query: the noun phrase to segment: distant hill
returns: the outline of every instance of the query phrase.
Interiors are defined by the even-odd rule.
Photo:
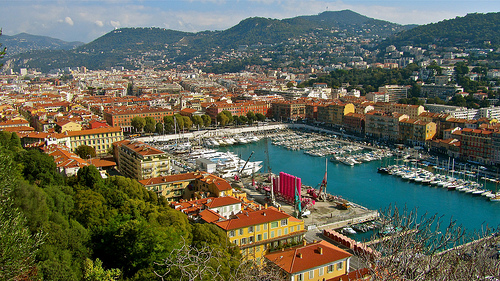
[[[2,46],[7,48],[7,57],[15,55],[21,53],[38,50],[69,50],[85,44],[82,42],[68,42],[58,39],[45,36],[41,36],[24,33],[22,33],[12,36],[4,35],[0,36],[0,42]]]
[[[383,44],[385,46],[389,45],[402,46],[406,45],[421,46],[426,46],[430,44],[435,44],[442,47],[449,47],[458,46],[499,48],[500,46],[500,13],[490,13],[484,14],[475,13],[460,17],[454,19],[446,20],[436,23],[419,26],[410,30],[404,31],[387,39]]]
[[[281,20],[258,17],[244,19],[235,26],[223,31],[208,31],[193,33],[156,28],[124,28],[112,31],[89,43],[70,50],[60,51],[56,50],[31,52],[17,55],[7,62],[5,66],[14,67],[25,67],[36,68],[46,71],[55,68],[62,68],[66,66],[85,66],[91,69],[100,69],[111,66],[123,66],[131,69],[138,66],[134,61],[146,52],[151,60],[164,60],[170,62],[182,63],[194,57],[207,58],[217,52],[229,51],[243,45],[271,45],[286,42],[290,39],[297,39],[313,35],[319,38],[335,35],[344,36],[363,36],[367,38],[379,39],[413,27],[406,26],[366,17],[352,11],[345,11],[327,12],[312,16],[303,16]]]

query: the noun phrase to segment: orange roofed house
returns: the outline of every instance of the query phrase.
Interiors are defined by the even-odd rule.
[[[287,276],[283,280],[299,281],[314,280],[340,280],[341,277],[346,277],[349,270],[349,265],[351,254],[323,240],[322,241],[309,244],[305,244],[282,251],[278,251],[273,253],[267,254],[265,257],[267,261],[275,264],[281,269],[284,276]]]
[[[304,228],[304,221],[293,217],[280,210],[273,207],[252,211],[244,211],[227,220],[213,222],[218,226],[225,231],[230,241],[239,246],[242,256],[247,260],[254,260],[258,264],[262,263],[264,255],[277,250],[302,243],[306,231]]]

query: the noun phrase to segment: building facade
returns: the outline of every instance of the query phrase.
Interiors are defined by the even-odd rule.
[[[254,211],[244,211],[233,218],[226,220],[213,223],[225,231],[229,240],[233,243],[239,246],[242,256],[247,260],[253,260],[259,264],[263,261],[264,256],[274,250],[278,250],[285,247],[302,243],[306,231],[304,228],[304,221],[295,218],[273,207],[267,207],[263,209]]]
[[[395,141],[399,140],[399,124],[401,120],[409,118],[408,116],[403,114],[397,113],[391,113],[391,114],[380,111],[371,111],[365,115],[365,134],[367,137],[371,137],[388,140]]]
[[[167,175],[171,174],[171,166],[170,155],[164,152],[139,141],[124,140],[113,144],[115,146],[114,151],[118,166],[119,171],[125,176],[133,179],[140,180]]]

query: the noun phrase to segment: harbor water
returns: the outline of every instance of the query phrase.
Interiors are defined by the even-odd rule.
[[[396,206],[401,209],[406,206],[409,210],[416,209],[419,214],[423,214],[443,216],[442,220],[445,224],[452,219],[470,231],[481,231],[485,227],[496,228],[500,227],[500,202],[492,202],[482,196],[475,196],[457,191],[449,191],[445,188],[434,187],[405,181],[395,176],[379,174],[377,170],[383,160],[379,160],[352,166],[327,161],[328,169],[328,181],[327,189],[328,193],[339,196],[370,209],[381,210]],[[308,155],[300,151],[294,151],[278,146],[272,145],[270,141],[262,140],[254,143],[224,147],[220,148],[221,151],[231,151],[246,160],[254,150],[250,161],[263,161],[264,166],[260,172],[268,172],[266,157],[266,145],[269,153],[269,165],[273,173],[285,172],[301,178],[303,184],[315,187],[322,181],[325,173],[325,157],[316,157]],[[489,188],[496,188],[490,184]]]

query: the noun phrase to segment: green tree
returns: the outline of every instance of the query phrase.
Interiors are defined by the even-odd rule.
[[[228,122],[227,122],[228,124],[233,122],[233,120],[232,113],[230,111],[226,110],[222,111],[222,113],[226,115],[228,118]]]
[[[261,113],[256,113],[255,115],[258,121],[262,122],[265,121],[266,118],[265,115],[264,115]]]
[[[193,115],[191,119],[194,126],[199,127],[203,127],[203,120],[201,116],[197,115]]]
[[[209,127],[211,125],[212,121],[211,117],[209,115],[205,114],[206,115],[202,115],[201,117],[203,120],[204,127]]]
[[[31,276],[36,273],[35,259],[36,253],[43,242],[43,238],[40,232],[33,236],[27,226],[26,219],[14,205],[11,197],[11,192],[15,185],[16,177],[16,168],[12,156],[4,153],[3,148],[0,152],[0,254],[0,280],[20,280]]]
[[[144,131],[148,133],[153,133],[155,131],[156,127],[156,121],[151,117],[146,117],[144,118],[145,122]]]
[[[85,166],[81,168],[80,168],[77,173],[78,181],[81,185],[86,187],[93,188],[102,181],[102,178],[100,173],[96,167],[94,166]]]
[[[18,155],[19,161],[22,165],[22,173],[25,179],[32,183],[37,183],[38,185],[63,184],[63,177],[57,172],[57,168],[55,163],[52,157],[37,150],[27,150],[29,151],[24,151]]]
[[[175,114],[174,117],[174,119],[176,123],[177,128],[177,132],[181,131],[182,130],[183,130],[185,125],[183,116],[182,116],[179,114]]]
[[[137,117],[132,118],[131,122],[131,126],[135,129],[136,132],[140,132],[145,127],[146,123],[145,119],[139,116],[135,116]]]
[[[229,123],[229,118],[222,112],[217,115],[217,120],[221,127],[222,126],[227,126],[225,125]]]
[[[188,130],[192,128],[193,124],[193,123],[189,117],[187,116],[182,116],[182,117],[184,121],[184,128],[188,129]]]
[[[160,122],[156,123],[156,125],[155,132],[159,134],[163,134],[164,132],[164,124],[161,122]]]
[[[76,148],[75,153],[76,154],[81,158],[83,159],[87,159],[91,158],[96,157],[96,152],[94,148],[90,146],[85,145],[81,145]]]
[[[248,117],[248,121],[251,125],[254,121],[258,120],[257,119],[253,111],[248,111],[246,115],[247,119]]]
[[[173,116],[165,116],[164,119],[164,127],[165,131],[170,133],[174,132],[174,120]]]
[[[107,270],[102,267],[102,261],[97,258],[94,262],[87,258],[84,265],[84,281],[111,281],[118,280],[122,272],[118,269],[109,269]]]

